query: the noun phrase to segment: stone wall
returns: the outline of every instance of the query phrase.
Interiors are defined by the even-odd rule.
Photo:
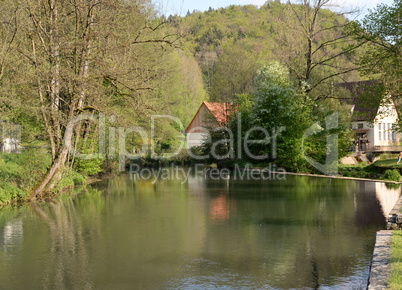
[[[402,206],[402,195],[401,197],[395,205],[391,212],[390,211],[387,225],[387,229],[390,230],[401,230],[402,228],[402,210],[401,212]]]

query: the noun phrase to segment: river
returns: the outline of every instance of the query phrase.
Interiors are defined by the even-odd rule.
[[[351,287],[365,289],[377,230],[384,229],[387,214],[400,196],[400,190],[381,183],[298,176],[286,176],[286,180],[236,180],[232,177],[214,178],[194,174],[185,179],[172,176],[163,180],[135,179],[125,175],[104,180],[69,196],[62,196],[49,203],[25,205],[19,208],[5,208],[0,211],[0,289],[203,289],[266,288],[270,289]]]

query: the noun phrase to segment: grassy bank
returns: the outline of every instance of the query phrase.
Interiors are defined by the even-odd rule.
[[[391,245],[392,252],[391,253],[391,271],[389,279],[389,283],[388,285],[390,289],[402,289],[402,231],[394,231],[394,234],[392,238]]]
[[[380,160],[378,160],[371,164],[367,164],[366,162],[362,162],[356,165],[345,165],[341,164],[339,167],[339,175],[346,177],[351,177],[360,178],[381,180],[385,180],[399,182],[401,181],[402,163],[397,164],[397,158],[393,156],[389,155],[383,155]]]
[[[19,154],[14,154],[0,153],[0,206],[17,202],[21,202],[27,199],[30,191],[46,172],[51,163],[51,157],[47,150],[37,148],[24,150]],[[66,188],[70,188],[78,184],[82,184],[86,182],[86,178],[82,175],[72,169],[67,169],[65,176],[55,187],[54,191],[60,191]]]

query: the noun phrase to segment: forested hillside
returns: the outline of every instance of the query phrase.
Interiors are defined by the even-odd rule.
[[[168,23],[177,29],[182,35],[181,44],[185,50],[193,53],[203,71],[204,81],[212,100],[218,101],[231,99],[234,95],[249,92],[252,88],[257,69],[263,64],[273,61],[278,60],[292,68],[293,76],[298,79],[308,81],[309,85],[324,88],[321,79],[337,74],[341,70],[340,78],[329,78],[328,81],[336,81],[353,80],[358,78],[357,73],[344,73],[352,68],[353,54],[348,54],[348,40],[343,34],[344,27],[348,22],[343,13],[335,13],[323,7],[310,7],[308,12],[303,5],[294,5],[282,4],[278,1],[268,1],[258,9],[255,5],[235,6],[230,6],[226,8],[214,9],[205,12],[189,11],[185,17],[172,16],[168,17]],[[311,57],[309,68],[306,57],[309,53]],[[316,98],[322,93],[317,91]],[[308,26],[310,31],[304,31]],[[309,39],[311,46],[309,51]]]

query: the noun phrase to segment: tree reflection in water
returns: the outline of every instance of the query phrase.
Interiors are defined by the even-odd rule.
[[[375,183],[288,176],[288,180],[271,182],[224,180],[215,181],[193,176],[184,184],[179,180],[166,180],[154,183],[146,180],[131,181],[127,176],[118,176],[92,186],[89,191],[74,197],[64,197],[49,203],[35,204],[8,212],[4,209],[0,213],[0,266],[1,288],[81,289],[114,288],[124,289],[141,288],[153,289],[168,288],[270,288],[365,287],[367,280],[376,231],[385,227],[385,212],[400,194],[400,189],[391,189]]]
[[[68,198],[61,202],[50,201],[47,207],[40,207],[34,203],[30,205],[30,209],[46,224],[49,230],[49,250],[43,273],[43,287],[46,289],[92,289],[93,285],[89,274],[90,268],[88,264],[88,258],[86,246],[83,236],[83,227],[79,216],[76,212],[72,198]]]

